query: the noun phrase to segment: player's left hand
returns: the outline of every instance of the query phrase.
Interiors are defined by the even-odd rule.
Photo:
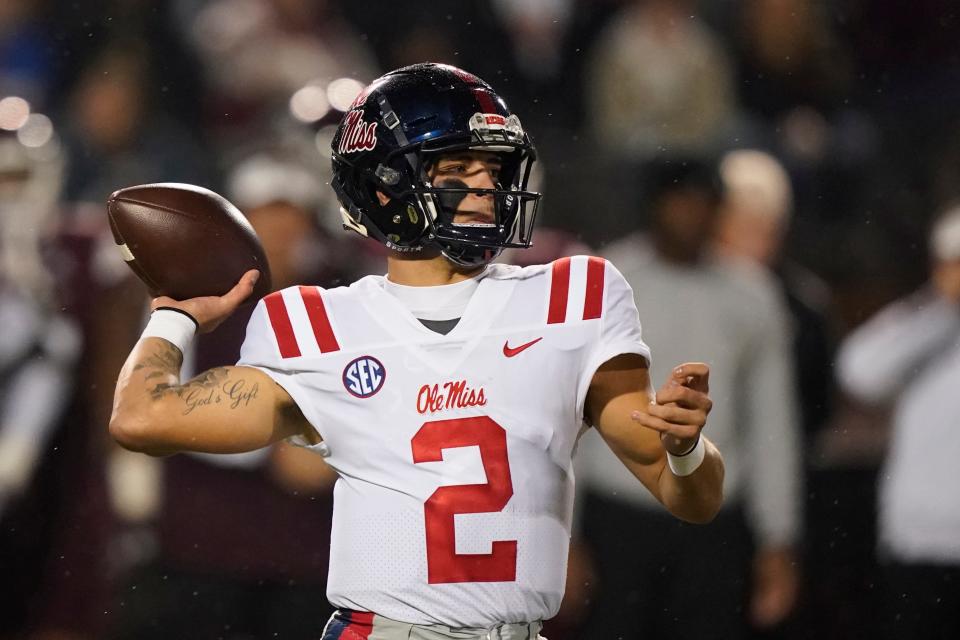
[[[709,396],[709,366],[704,363],[695,362],[682,364],[674,368],[664,385],[657,392],[646,411],[634,411],[631,415],[632,419],[638,423],[659,432],[664,448],[673,455],[681,455],[687,452],[695,445],[712,407],[712,402]]]

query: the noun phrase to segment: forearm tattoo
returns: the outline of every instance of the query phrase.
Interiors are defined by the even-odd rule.
[[[144,380],[148,385],[147,391],[154,401],[175,396],[183,404],[183,414],[187,415],[203,407],[217,405],[233,410],[246,407],[258,396],[259,388],[257,381],[250,384],[248,380],[231,374],[231,369],[227,367],[218,367],[205,371],[184,384],[172,384],[168,382],[150,382],[159,378],[164,379],[177,378],[182,364],[182,355],[179,349],[163,340],[157,350],[147,356],[133,367],[133,371],[145,370]]]

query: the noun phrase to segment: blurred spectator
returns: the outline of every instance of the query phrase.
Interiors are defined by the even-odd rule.
[[[739,81],[737,88],[743,108],[750,113],[775,123],[799,107],[809,107],[821,114],[829,114],[841,106],[849,91],[850,69],[849,57],[832,30],[827,7],[821,3],[812,3],[805,0],[746,0],[742,5],[735,47],[737,55]]]
[[[51,91],[51,109],[70,108],[66,103],[71,97],[71,91],[85,70],[112,43],[136,43],[140,48],[140,54],[149,60],[150,76],[146,85],[146,98],[152,113],[160,113],[189,128],[192,135],[199,136],[203,80],[200,67],[186,43],[185,30],[176,20],[177,0],[169,2],[155,2],[151,0],[72,0],[68,3],[36,0],[49,8],[42,13],[43,22],[50,32],[51,43],[50,52],[55,62],[56,82]]]
[[[174,181],[209,184],[210,174],[202,149],[193,142],[181,126],[153,108],[151,97],[152,79],[148,51],[142,44],[126,41],[107,44],[82,72],[72,94],[71,108],[66,111],[67,125],[68,171],[64,195],[68,201],[104,202],[110,193],[119,188],[147,182]]]
[[[727,53],[706,24],[696,18],[692,0],[634,0],[610,20],[610,25],[598,38],[585,74],[590,129],[604,148],[618,158],[648,157],[661,149],[672,155],[713,151],[726,133],[735,109],[735,99]]]
[[[736,87],[745,122],[741,134],[758,143],[782,149],[785,158],[805,165],[819,165],[827,160],[830,147],[841,144],[831,138],[841,133],[833,131],[835,113],[843,106],[849,87],[849,70],[845,51],[838,46],[828,23],[825,9],[819,5],[801,0],[746,0],[740,9],[733,45],[738,81]]]
[[[49,140],[42,149],[27,147],[11,134],[0,136],[0,323],[4,328],[0,350],[0,378],[3,388],[0,398],[0,518],[8,501],[16,499],[29,483],[36,464],[70,394],[73,365],[80,349],[77,328],[60,313],[55,279],[42,255],[43,244],[55,229],[56,195],[61,180],[62,158],[57,140]]]
[[[830,294],[826,284],[808,269],[785,256],[783,250],[792,212],[793,193],[789,175],[775,157],[762,151],[743,149],[727,152],[720,164],[720,175],[725,191],[717,228],[717,247],[719,252],[733,259],[744,259],[771,271],[776,279],[791,316],[791,334],[800,412],[804,434],[810,438],[824,426],[830,413],[832,389],[832,332],[829,314]]]
[[[529,78],[555,78],[562,73],[562,54],[559,48],[563,41],[563,36],[573,11],[573,0],[494,0],[493,7],[508,30],[513,47],[513,56],[519,69]]]
[[[211,108],[213,123],[228,136],[248,137],[251,125],[262,126],[273,114],[286,109],[295,93],[308,86],[308,94],[300,94],[306,104],[301,113],[305,121],[320,121],[327,113],[336,114],[345,111],[361,87],[378,75],[376,65],[367,47],[349,24],[341,18],[335,4],[324,0],[213,0],[198,13],[192,26],[192,39],[207,70],[213,101]],[[341,78],[350,78],[358,82],[352,94],[330,83]]]
[[[925,637],[952,638],[960,636],[960,496],[954,466],[960,443],[960,395],[956,392],[960,383],[960,207],[954,206],[946,211],[933,228],[929,241],[933,262],[929,284],[889,306],[851,334],[842,345],[838,361],[838,378],[846,391],[864,403],[892,406],[893,439],[879,480],[879,554],[884,566],[886,601],[883,614],[886,637],[901,639]]]
[[[713,167],[698,161],[658,161],[646,169],[652,229],[650,237],[630,236],[609,246],[606,256],[619,267],[634,290],[645,338],[657,346],[650,379],[666,379],[665,362],[700,360],[711,366],[711,395],[716,399],[706,432],[723,451],[726,465],[725,506],[715,521],[704,527],[669,520],[611,461],[597,438],[582,441],[580,482],[586,492],[581,518],[583,534],[596,562],[599,593],[584,635],[589,638],[680,637],[744,637],[750,624],[767,628],[784,620],[795,604],[798,577],[795,550],[800,530],[800,485],[799,446],[786,312],[775,287],[763,271],[710,254],[721,197],[719,180]]]
[[[854,62],[850,47],[839,37],[838,30],[844,19],[842,6],[801,0],[749,0],[739,3],[732,29],[731,50],[736,65],[737,91],[741,109],[737,132],[738,144],[772,149],[787,164],[794,182],[795,215],[791,221],[790,251],[825,276],[832,271],[849,272],[851,265],[845,254],[847,236],[857,233],[858,221],[851,220],[864,200],[861,185],[871,194],[880,191],[880,185],[863,185],[865,165],[877,158],[879,133],[875,121],[850,99],[855,90]]]
[[[816,275],[784,255],[784,246],[793,211],[793,194],[790,177],[775,157],[760,150],[740,149],[726,153],[720,164],[720,175],[725,191],[717,231],[717,250],[732,259],[746,260],[771,271],[790,314],[790,336],[804,440],[804,483],[807,488],[805,524],[803,611],[793,622],[795,628],[822,629],[826,632],[836,632],[835,613],[851,601],[840,604],[835,597],[835,589],[853,586],[845,583],[853,560],[844,555],[834,537],[837,530],[855,531],[859,529],[856,518],[860,515],[845,506],[837,506],[845,496],[839,491],[836,472],[824,459],[815,444],[821,441],[832,415],[834,390],[833,385],[834,324],[829,289]]]
[[[121,616],[114,634],[122,638],[238,639],[255,637],[318,638],[331,612],[325,596],[334,474],[313,452],[283,444],[238,455],[181,455],[164,460],[159,470],[143,457],[118,450],[114,458],[126,472],[118,481],[127,497],[121,502],[130,521],[152,517],[151,507],[157,506],[158,557],[135,572],[120,599]],[[328,285],[337,280],[356,278],[367,265],[343,248],[318,225],[317,208],[326,198],[316,174],[292,153],[263,151],[241,162],[230,174],[228,195],[246,214],[262,242],[271,268],[273,286],[278,290],[300,282]],[[194,371],[236,362],[252,305],[247,305],[212,333],[203,336],[187,360]],[[160,495],[148,485],[158,472],[163,475]],[[137,495],[130,491],[130,483],[141,477],[146,488]]]
[[[6,501],[0,532],[0,564],[4,578],[0,592],[0,634],[13,633],[13,637],[96,638],[102,632],[108,587],[107,546],[110,522],[103,475],[103,427],[96,422],[93,398],[98,387],[95,363],[104,341],[96,337],[93,318],[109,318],[123,307],[122,299],[104,295],[111,283],[110,268],[100,260],[99,241],[108,231],[100,208],[93,219],[80,208],[67,207],[58,201],[63,177],[63,149],[53,124],[45,115],[33,113],[15,133],[0,137],[0,198],[2,289],[0,312],[4,321],[4,349],[0,470]],[[127,269],[109,240],[116,267]],[[114,333],[109,340],[123,339]]]
[[[27,622],[35,594],[32,590],[43,573],[44,564],[28,566],[22,560],[38,562],[37,554],[46,552],[42,545],[51,543],[43,521],[56,512],[52,505],[43,503],[43,490],[53,490],[37,472],[45,467],[51,444],[72,398],[81,343],[77,324],[61,310],[61,298],[56,275],[47,253],[57,228],[57,194],[61,183],[63,158],[59,143],[52,134],[42,142],[28,139],[29,147],[12,133],[0,134],[0,327],[0,441],[0,571],[5,589],[0,590],[0,632],[14,630]]]
[[[39,0],[5,0],[0,6],[0,98],[11,95],[21,96],[35,106],[45,106],[54,76],[54,55],[52,38],[40,19],[43,2]]]
[[[49,259],[50,271],[56,281],[57,303],[61,312],[80,328],[84,340],[73,374],[76,381],[75,392],[67,396],[65,414],[44,453],[29,498],[20,503],[24,518],[3,530],[29,544],[10,547],[0,543],[9,558],[23,564],[40,579],[33,585],[24,585],[17,575],[4,572],[3,586],[29,602],[27,637],[38,640],[67,640],[102,638],[109,611],[112,518],[108,503],[104,469],[106,445],[103,431],[112,401],[112,389],[119,364],[109,369],[102,354],[109,351],[109,345],[131,346],[137,336],[125,336],[112,321],[124,317],[124,308],[142,306],[142,289],[129,290],[129,280],[117,279],[129,272],[113,242],[101,207],[61,205],[61,214],[44,256]]]

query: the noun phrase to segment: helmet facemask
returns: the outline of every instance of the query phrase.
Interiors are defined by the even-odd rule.
[[[418,210],[424,213],[428,227],[425,240],[439,248],[445,257],[460,266],[469,267],[479,266],[494,260],[504,248],[529,248],[540,194],[527,190],[535,155],[515,116],[504,118],[498,115],[476,113],[471,120],[471,136],[469,140],[442,139],[399,150],[413,166],[414,174],[418,176],[412,189],[396,194],[404,201],[413,202]],[[493,188],[472,188],[462,181],[454,178],[435,180],[431,177],[432,169],[440,159],[462,152],[489,152],[496,155],[501,165]],[[492,197],[492,220],[457,221],[457,216],[472,213],[483,214],[487,212],[458,210],[462,201],[471,194]],[[496,118],[504,124],[494,129],[472,125]]]

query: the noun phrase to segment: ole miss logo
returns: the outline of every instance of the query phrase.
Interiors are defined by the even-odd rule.
[[[368,398],[374,395],[382,388],[386,375],[385,369],[380,361],[371,356],[361,356],[347,364],[342,375],[343,384],[348,392],[357,398]]]
[[[363,151],[370,151],[374,149],[377,143],[376,128],[378,122],[367,122],[362,120],[363,112],[360,108],[350,112],[346,115],[343,130],[338,149],[341,154]]]
[[[459,380],[430,385],[426,384],[421,387],[418,394],[416,408],[420,414],[433,413],[444,410],[459,409],[487,405],[484,387],[469,387],[466,380]]]

